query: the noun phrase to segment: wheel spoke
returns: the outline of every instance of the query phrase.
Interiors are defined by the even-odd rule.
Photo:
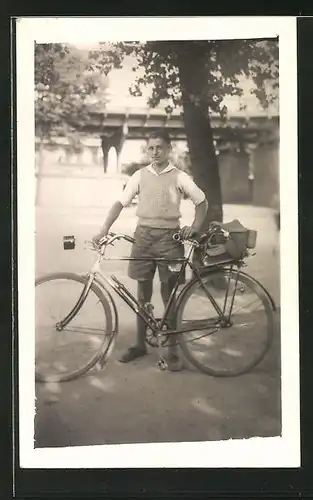
[[[193,338],[189,340],[184,340],[185,343],[190,343],[203,338],[208,337],[220,330],[219,328],[214,328],[216,329],[213,329],[209,332],[207,332],[203,334]]]
[[[88,334],[97,336],[95,335],[101,336],[105,335],[105,331],[103,329],[99,328],[94,328],[87,326],[86,327],[80,326],[82,327],[74,326],[70,326],[68,325],[62,329],[62,331],[67,332],[74,332],[90,335]]]
[[[258,296],[257,298],[252,300],[251,302],[246,305],[240,307],[234,311],[233,310],[232,315],[236,314],[241,311],[245,309],[251,308],[250,307],[251,305],[258,301],[260,301],[260,299]]]
[[[183,320],[182,324],[186,327],[184,328],[190,328],[196,330],[202,328],[215,328],[218,323],[220,319],[221,318],[206,318],[199,320],[195,319],[191,320]]]

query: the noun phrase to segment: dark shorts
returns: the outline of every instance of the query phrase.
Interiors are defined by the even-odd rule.
[[[159,258],[166,258],[171,259],[184,258],[184,245],[173,240],[173,234],[177,233],[179,228],[174,229],[154,228],[143,226],[137,226],[134,235],[135,243],[133,244],[130,257],[137,258],[147,258],[147,260],[129,261],[129,266],[128,273],[129,277],[138,281],[153,280],[157,267],[159,272],[160,282],[167,282],[171,276],[178,275],[179,269],[169,269],[170,261],[156,262],[152,259]],[[184,283],[184,275],[180,279],[180,283]]]

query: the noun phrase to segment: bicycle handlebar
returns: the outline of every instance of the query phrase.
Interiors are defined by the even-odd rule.
[[[208,239],[210,241],[214,234],[218,231],[223,234],[225,238],[229,238],[229,232],[224,229],[223,229],[220,225],[216,224],[214,226],[205,233],[198,237],[197,239],[191,238],[183,239],[180,232],[176,233],[173,235],[173,239],[178,242],[182,242],[183,243],[185,241],[196,247],[200,246],[201,242]]]
[[[172,238],[178,242],[182,242],[186,241],[195,247],[199,247],[203,239],[210,239],[217,231],[221,232],[227,239],[229,236],[229,232],[223,229],[219,224],[215,224],[209,231],[201,235],[198,239],[193,238],[183,239],[180,232],[175,233]],[[94,250],[96,250],[99,252],[104,251],[105,247],[109,245],[113,245],[113,241],[123,239],[130,243],[134,243],[135,239],[128,235],[122,233],[118,234],[109,231],[108,236],[105,236],[101,239],[98,244],[94,242],[86,242],[92,244]]]
[[[118,234],[111,232],[108,233],[108,234],[110,237],[108,244],[113,243],[114,240],[123,239],[130,243],[134,243],[136,241],[131,236],[121,233],[122,234]]]
[[[190,238],[186,239],[182,238],[180,233],[175,233],[172,238],[173,238],[174,241],[180,242],[182,243],[187,242],[194,247],[198,248],[200,245],[200,241],[199,241],[195,239]]]
[[[113,245],[113,242],[116,240],[123,239],[130,243],[134,243],[135,240],[130,236],[129,235],[121,234],[117,234],[109,231],[108,236],[105,236],[98,241],[100,242],[97,243],[93,241],[86,241],[86,243],[91,244],[90,249],[93,250],[98,251],[99,253],[103,252],[105,248],[109,245]]]

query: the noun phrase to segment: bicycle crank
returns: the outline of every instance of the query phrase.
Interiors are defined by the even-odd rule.
[[[162,332],[166,331],[167,329],[166,325],[163,325],[162,329],[158,332],[156,337],[157,343],[158,353],[159,357],[158,364],[159,368],[163,371],[167,369],[168,367],[168,365],[163,355],[163,349],[164,351],[163,342],[163,336]]]
[[[167,370],[168,366],[168,365],[165,359],[163,357],[159,359],[157,365],[158,363],[159,369],[163,371]]]

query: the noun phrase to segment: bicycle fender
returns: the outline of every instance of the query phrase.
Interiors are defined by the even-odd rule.
[[[101,282],[96,279],[94,281],[104,294],[106,294],[106,298],[107,298],[112,310],[113,328],[113,332],[115,332],[115,334],[118,334],[119,324],[119,318],[117,309],[116,304],[111,293],[110,292]]]
[[[273,298],[269,292],[261,282],[252,276],[242,271],[239,273],[247,277],[260,287],[267,297],[271,305],[274,312],[277,312],[277,307],[275,302]]]
[[[96,278],[95,278],[93,282],[95,283],[97,287],[101,290],[106,297],[111,307],[112,311],[113,328],[113,332],[118,333],[119,325],[119,320],[117,308],[114,300],[112,295],[109,290],[105,287],[103,283],[101,282]],[[84,279],[88,279],[89,278],[89,274],[81,274],[80,276]]]

